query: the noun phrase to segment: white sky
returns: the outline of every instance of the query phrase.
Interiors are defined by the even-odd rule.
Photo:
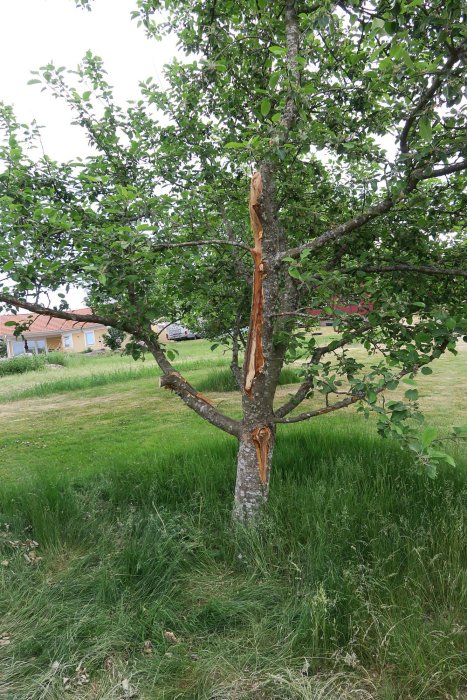
[[[115,100],[125,105],[126,100],[138,98],[138,82],[150,76],[160,85],[163,66],[176,54],[175,42],[172,38],[159,42],[146,39],[144,29],[130,19],[130,12],[135,9],[135,0],[94,0],[92,13],[77,8],[72,0],[0,0],[0,101],[13,105],[17,117],[28,124],[34,119],[45,128],[42,134],[45,152],[56,160],[66,160],[89,153],[89,147],[79,128],[70,125],[71,117],[66,107],[47,92],[40,92],[41,85],[26,85],[32,77],[30,72],[49,62],[74,70],[88,49],[103,58],[109,81],[115,87]],[[83,305],[83,294],[79,289],[66,296],[73,309]]]

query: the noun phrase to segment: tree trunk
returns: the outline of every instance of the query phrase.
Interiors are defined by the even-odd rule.
[[[281,235],[276,216],[275,193],[272,164],[265,162],[252,178],[250,192],[249,207],[251,224],[254,237],[254,246],[251,250],[254,265],[251,313],[248,340],[244,358],[242,396],[243,420],[240,432],[234,507],[234,517],[240,522],[249,522],[257,516],[268,495],[271,463],[275,439],[275,429],[273,403],[286,348],[273,343],[274,327],[279,296],[279,279],[276,257],[277,252],[280,248]]]
[[[260,425],[250,430],[244,429],[240,436],[238,453],[234,508],[234,518],[242,523],[251,522],[259,513],[262,506],[266,503],[269,489],[270,472],[275,438],[275,428],[270,425]]]

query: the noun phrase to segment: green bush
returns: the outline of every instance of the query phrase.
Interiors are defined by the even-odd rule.
[[[45,355],[24,355],[0,362],[0,376],[5,376],[11,374],[20,374],[31,371],[35,371],[43,369],[47,361]]]
[[[47,364],[56,364],[64,366],[68,366],[70,357],[65,353],[58,351],[54,351],[49,353],[45,356]]]

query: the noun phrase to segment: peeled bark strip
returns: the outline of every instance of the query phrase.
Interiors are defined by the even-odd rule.
[[[252,175],[249,204],[250,218],[254,239],[254,246],[251,250],[254,266],[252,304],[248,340],[245,361],[245,374],[244,389],[247,394],[251,395],[253,381],[264,368],[264,358],[262,340],[263,314],[263,305],[264,301],[263,288],[264,266],[262,255],[262,240],[263,230],[260,212],[260,201],[262,194],[262,180],[260,171]]]
[[[268,450],[264,450],[265,441],[263,436],[263,452],[264,460],[263,465],[264,483],[261,477],[258,465],[257,445],[252,437],[252,432],[245,431],[241,434],[240,438],[237,467],[237,474],[235,490],[234,517],[237,521],[245,523],[253,522],[255,517],[259,515],[262,506],[266,503],[269,489],[269,476],[275,437],[273,429],[265,428],[269,431],[268,440]],[[257,430],[264,430],[263,427]]]
[[[266,426],[257,428],[252,432],[251,437],[256,449],[260,478],[262,484],[265,485],[268,480],[268,464],[269,444],[271,436],[271,430]]]

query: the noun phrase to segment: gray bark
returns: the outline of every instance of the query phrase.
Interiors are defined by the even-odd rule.
[[[257,450],[250,431],[244,430],[241,435],[239,443],[234,508],[234,517],[238,522],[245,523],[251,522],[260,514],[262,506],[266,503],[268,495],[271,465],[275,438],[274,428],[272,426],[267,454],[267,460],[265,473],[267,477],[263,483],[260,473]]]

